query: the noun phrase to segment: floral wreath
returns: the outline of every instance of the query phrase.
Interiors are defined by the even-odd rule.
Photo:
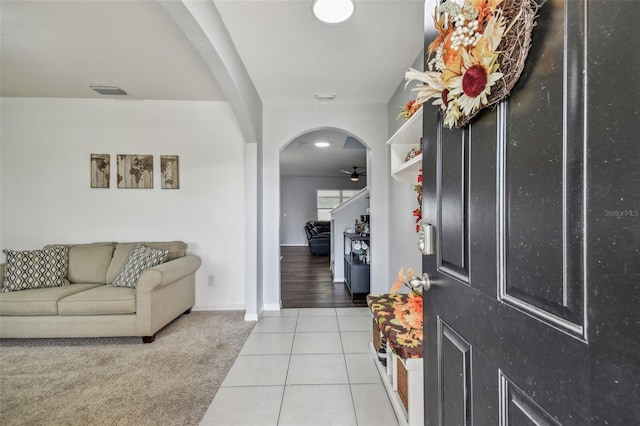
[[[444,117],[444,125],[450,128],[464,126],[482,109],[495,104],[508,95],[520,76],[531,44],[531,35],[538,6],[534,0],[466,0],[462,6],[452,0],[445,1],[435,8],[434,21],[439,36],[428,46],[428,71],[423,72],[410,68],[405,75],[406,83],[416,80],[422,83],[412,90],[417,91],[416,103],[421,104],[435,97],[434,105],[439,105]]]

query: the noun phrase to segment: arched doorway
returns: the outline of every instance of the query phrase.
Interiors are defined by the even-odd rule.
[[[349,293],[342,281],[334,282],[330,242],[315,240],[311,246],[304,226],[309,222],[317,222],[320,233],[326,230],[332,209],[367,186],[367,178],[369,151],[367,146],[355,137],[339,129],[316,129],[304,133],[293,139],[280,150],[280,299],[284,308],[307,307],[332,307],[359,306],[363,303],[352,303]]]

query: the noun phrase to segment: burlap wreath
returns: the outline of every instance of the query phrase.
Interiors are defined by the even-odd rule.
[[[407,82],[418,80],[423,83],[412,90],[418,91],[416,103],[423,103],[428,100],[435,98],[434,105],[440,105],[447,126],[459,128],[464,126],[483,109],[494,105],[507,96],[518,80],[524,68],[525,63],[531,44],[531,35],[539,5],[533,0],[475,0],[471,2],[476,6],[480,5],[481,14],[490,8],[490,3],[497,5],[494,13],[485,15],[478,18],[480,26],[484,29],[489,19],[495,15],[501,16],[503,20],[504,31],[497,47],[491,53],[498,58],[492,64],[492,68],[486,73],[494,76],[503,75],[497,80],[488,80],[490,92],[482,94],[481,98],[475,100],[476,107],[471,109],[467,106],[465,111],[459,106],[463,103],[450,107],[449,102],[457,102],[457,96],[461,96],[461,88],[452,97],[449,87],[445,87],[445,80],[451,77],[451,73],[447,74],[448,70],[428,71],[422,72],[411,69],[405,75]],[[444,45],[443,31],[442,29],[438,41],[440,46]],[[473,10],[473,7],[468,0],[464,7],[466,11]],[[464,84],[465,75],[461,75],[457,85]],[[446,27],[449,34],[453,27],[451,23]],[[466,50],[464,55],[473,48],[474,44]],[[466,97],[467,101],[474,98]]]
[[[486,107],[492,106],[507,96],[518,80],[524,68],[525,63],[531,44],[531,35],[535,22],[535,18],[539,5],[533,0],[503,0],[502,6],[503,14],[510,22],[498,48],[499,69],[504,75],[491,90]],[[476,115],[480,110],[475,113],[457,127],[465,126],[472,117]]]

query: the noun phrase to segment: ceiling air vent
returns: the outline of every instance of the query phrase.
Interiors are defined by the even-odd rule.
[[[325,100],[332,100],[336,97],[336,93],[330,92],[326,92],[324,93],[315,93],[315,97],[318,99]]]
[[[123,90],[118,87],[114,86],[95,86],[91,85],[89,87],[98,93],[102,95],[127,95],[127,93]]]

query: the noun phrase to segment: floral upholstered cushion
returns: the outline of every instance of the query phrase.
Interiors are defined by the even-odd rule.
[[[385,337],[389,345],[396,355],[403,359],[410,358],[423,358],[423,331],[422,308],[422,297],[411,294],[396,294],[367,295],[367,303],[381,332]]]

